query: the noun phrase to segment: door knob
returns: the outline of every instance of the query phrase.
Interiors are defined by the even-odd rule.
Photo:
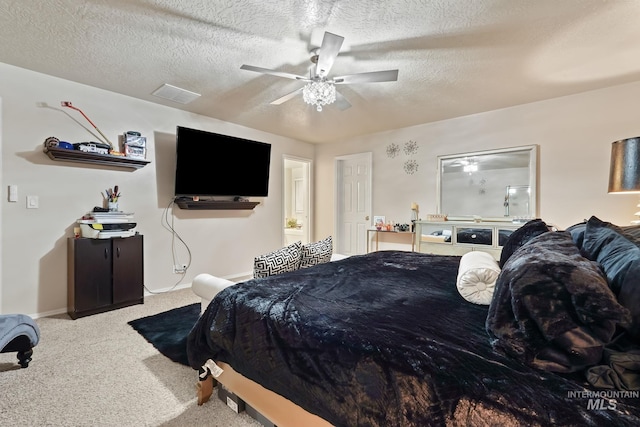
[[[367,222],[370,218],[368,214],[366,217],[365,215],[365,220],[367,220]]]

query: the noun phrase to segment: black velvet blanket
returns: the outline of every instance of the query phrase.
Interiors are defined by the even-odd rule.
[[[531,366],[541,369],[558,372],[582,371],[601,362],[604,348],[612,341],[617,326],[629,323],[629,311],[619,304],[598,264],[581,256],[569,233],[561,232],[548,232],[535,237],[516,251],[504,265],[497,281],[487,320],[487,327],[495,347]]]
[[[196,370],[208,359],[229,363],[235,370],[337,426],[425,426],[540,425],[640,425],[640,411],[635,400],[621,399],[614,405],[595,405],[583,392],[589,390],[582,380],[532,368],[493,350],[485,326],[487,307],[466,302],[457,292],[455,282],[460,258],[395,251],[382,251],[235,285],[223,291],[213,300],[188,337],[189,364]]]

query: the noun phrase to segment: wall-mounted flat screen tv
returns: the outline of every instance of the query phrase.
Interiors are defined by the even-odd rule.
[[[251,196],[264,197],[268,196],[271,144],[178,126],[176,133],[176,153],[175,196],[232,196],[247,197]]]

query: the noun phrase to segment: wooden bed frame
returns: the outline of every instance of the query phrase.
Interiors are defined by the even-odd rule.
[[[214,388],[218,382],[231,392],[236,395],[260,414],[279,427],[295,426],[316,427],[329,427],[333,425],[319,417],[309,412],[287,399],[236,372],[231,366],[223,362],[215,362],[223,371],[221,375],[214,379],[211,373],[197,383],[198,406],[207,402],[213,393]]]

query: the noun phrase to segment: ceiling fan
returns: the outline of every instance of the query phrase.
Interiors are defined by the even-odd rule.
[[[306,82],[306,85],[271,102],[272,105],[279,105],[293,98],[301,92],[306,103],[316,106],[317,111],[322,111],[322,106],[334,103],[341,110],[348,109],[352,105],[335,89],[335,85],[346,84],[380,82],[397,81],[398,70],[375,71],[341,76],[329,78],[328,75],[344,41],[344,37],[325,31],[321,46],[312,50],[310,75],[308,77],[244,64],[240,68],[242,69]]]

